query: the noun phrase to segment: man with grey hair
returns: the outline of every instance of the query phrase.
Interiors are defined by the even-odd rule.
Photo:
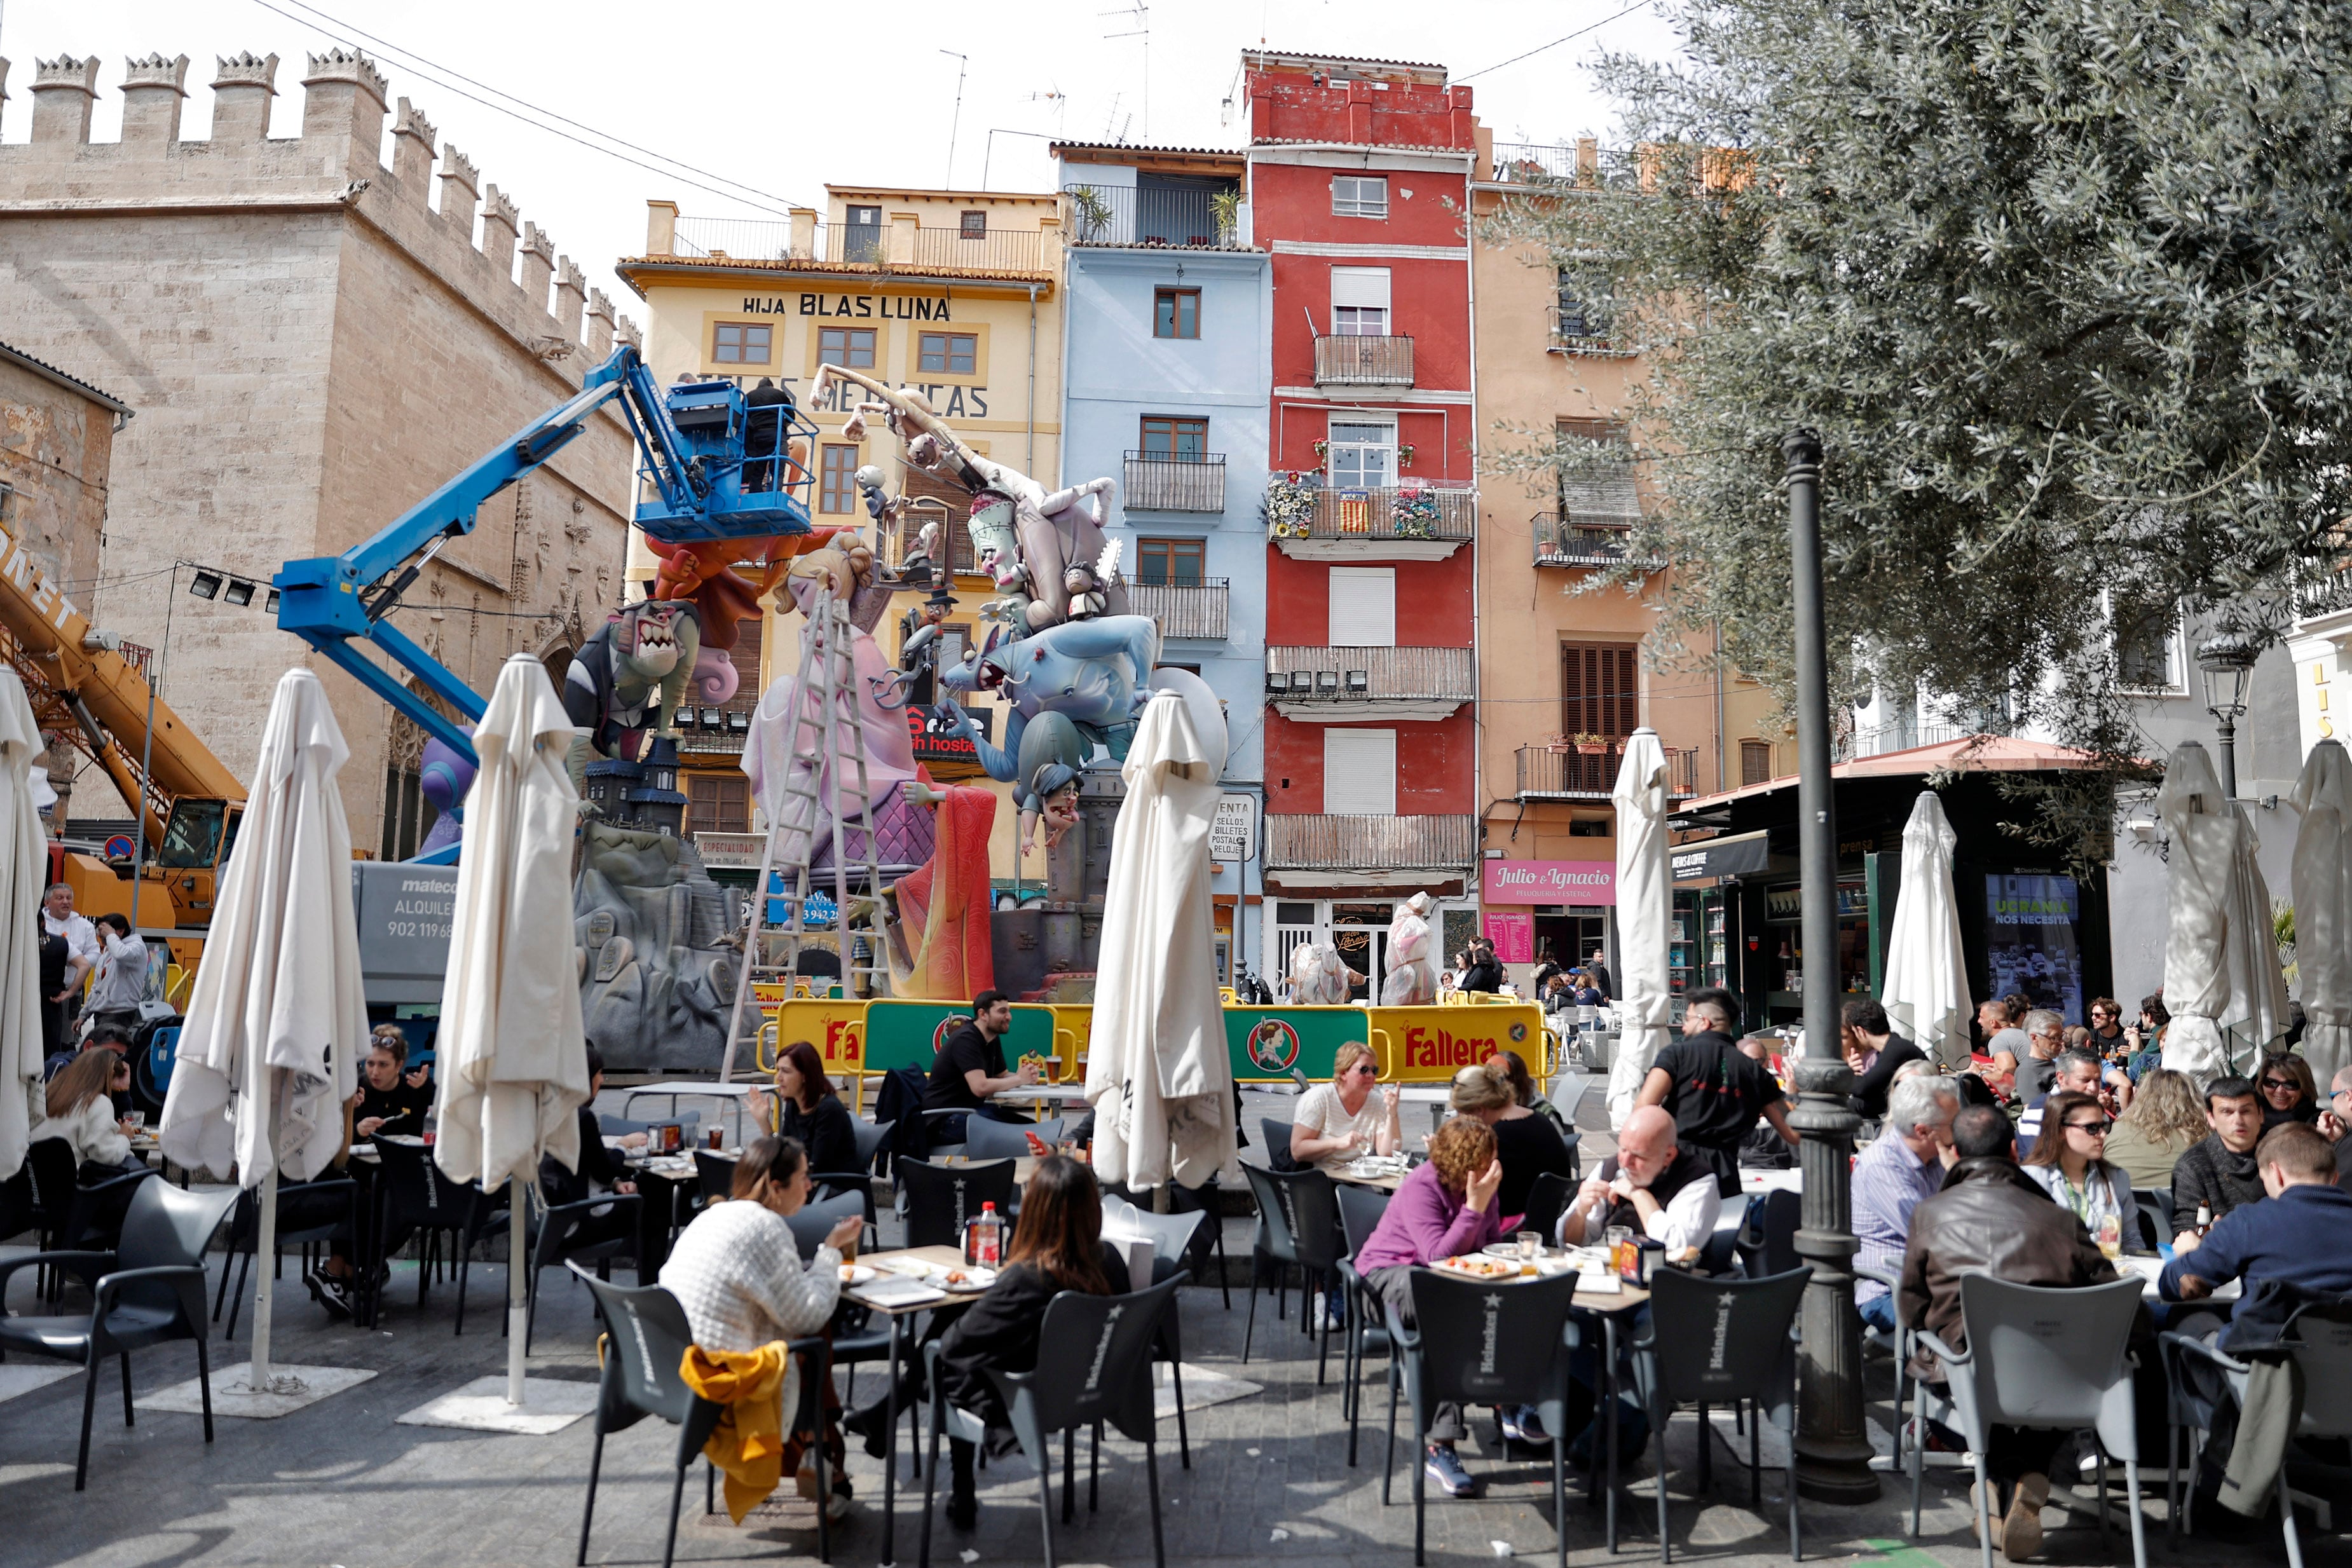
[[[1911,1213],[1919,1202],[1937,1190],[1955,1158],[1949,1125],[1959,1106],[1958,1087],[1949,1077],[1916,1075],[1900,1079],[1890,1090],[1881,1134],[1861,1155],[1852,1175],[1853,1230],[1860,1243],[1855,1265],[1897,1276],[1906,1249]],[[1895,1301],[1889,1285],[1873,1278],[1856,1279],[1856,1306],[1864,1322],[1891,1335],[1895,1332]]]
[[[2055,1075],[2054,1061],[2064,1048],[2064,1019],[2056,1011],[2038,1009],[2027,1012],[2019,1024],[2027,1038],[2028,1055],[2021,1059],[2015,1078],[2016,1092],[2021,1099],[2031,1102],[2049,1093]]]
[[[2053,1092],[2070,1092],[2096,1096],[2103,1069],[2098,1057],[2087,1051],[2069,1049],[2057,1053],[2051,1064],[2054,1072],[2049,1089],[2030,1101],[2020,1118],[2017,1132],[2018,1156],[2021,1163],[2030,1154],[2040,1134],[2046,1102]]]
[[[2318,1117],[2319,1131],[2334,1143],[2337,1163],[2336,1184],[2352,1190],[2352,1065],[2346,1065],[2335,1073],[2330,1084],[2330,1098]]]

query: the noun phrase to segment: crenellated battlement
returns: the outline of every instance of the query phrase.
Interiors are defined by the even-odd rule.
[[[547,235],[454,146],[439,142],[436,127],[408,98],[393,98],[388,80],[366,54],[337,48],[307,56],[299,137],[268,134],[280,60],[276,55],[216,57],[211,135],[195,140],[181,133],[189,58],[154,54],[123,59],[121,136],[110,143],[91,141],[101,60],[66,55],[35,63],[30,141],[0,146],[0,216],[110,216],[259,211],[330,214],[342,208],[379,230],[535,354],[574,381],[617,340],[638,341],[635,327],[611,311],[591,312],[582,275]],[[0,58],[0,115],[13,107],[6,60]],[[552,339],[579,347],[581,353],[549,352]]]

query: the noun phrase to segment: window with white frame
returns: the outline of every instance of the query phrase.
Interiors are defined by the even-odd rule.
[[[1391,329],[1391,270],[1386,267],[1334,267],[1330,272],[1332,334],[1336,336],[1389,336]]]
[[[1381,488],[1393,486],[1396,471],[1397,426],[1392,420],[1378,421],[1357,416],[1333,416],[1328,423],[1326,459],[1330,486],[1338,489]]]
[[[1328,632],[1329,644],[1336,647],[1392,647],[1396,641],[1396,575],[1394,567],[1363,568],[1333,566],[1329,570],[1328,596]]]
[[[1388,214],[1388,188],[1385,177],[1352,176],[1340,175],[1332,180],[1332,213],[1336,215],[1384,219]]]
[[[1324,810],[1326,814],[1392,816],[1396,814],[1396,730],[1331,727],[1324,731]]]
[[[2113,612],[2118,685],[2126,689],[2144,692],[2176,693],[2186,690],[2182,657],[2182,640],[2178,614],[2169,605],[2156,605],[2136,610],[2119,603]]]

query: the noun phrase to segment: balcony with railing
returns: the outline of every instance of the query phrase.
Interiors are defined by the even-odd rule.
[[[1242,250],[1252,248],[1241,236],[1241,205],[1237,185],[1225,189],[1098,184],[1072,180],[1064,184],[1071,244],[1078,246]]]
[[[1413,340],[1410,336],[1318,335],[1315,340],[1315,382],[1318,388],[1412,387],[1414,383]]]
[[[1225,454],[1209,453],[1181,456],[1131,450],[1126,452],[1123,504],[1127,509],[1221,513],[1224,510]]]
[[[1613,739],[1598,744],[1564,741],[1519,747],[1517,754],[1517,797],[1522,800],[1604,800],[1611,798],[1623,758],[1620,742]],[[1694,750],[1666,748],[1672,798],[1685,799],[1696,796],[1696,754]]]
[[[1179,582],[1130,582],[1127,589],[1131,613],[1151,617],[1159,625],[1163,638],[1224,640],[1228,634],[1230,597],[1229,579],[1208,578]]]
[[[1428,721],[1447,716],[1475,696],[1475,660],[1472,649],[1432,647],[1270,646],[1266,651],[1266,697],[1286,717],[1309,722],[1352,722],[1372,717]]]
[[[1360,880],[1367,873],[1441,872],[1466,875],[1476,859],[1477,819],[1468,814],[1366,815],[1269,813],[1265,817],[1265,866],[1269,872],[1318,872],[1346,874]]]
[[[920,276],[1052,277],[1056,259],[1043,231],[927,226],[905,221],[888,225],[827,224],[807,216],[783,221],[701,218],[680,215],[674,225],[673,252],[679,256],[778,267],[803,266],[829,270]]]
[[[1644,142],[1630,148],[1602,148],[1595,139],[1584,138],[1570,143],[1495,142],[1489,177],[1493,183],[1556,193],[1615,192],[1655,194],[1670,182],[1685,182],[1696,190],[1738,190],[1745,188],[1754,174],[1755,154],[1745,150]]]
[[[1439,559],[1475,537],[1478,495],[1474,484],[1444,481],[1398,486],[1351,488],[1327,486],[1318,476],[1304,476],[1297,485],[1280,474],[1269,478],[1265,509],[1270,538],[1286,554],[1300,559],[1339,561],[1363,559]]]
[[[1630,358],[1638,352],[1630,337],[1618,331],[1596,312],[1576,300],[1556,300],[1547,308],[1547,352],[1567,355],[1604,358]]]

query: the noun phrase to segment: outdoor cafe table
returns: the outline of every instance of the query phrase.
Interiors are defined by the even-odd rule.
[[[943,1298],[897,1305],[868,1300],[860,1286],[844,1289],[842,1298],[889,1321],[890,1338],[886,1370],[887,1394],[885,1476],[881,1544],[878,1561],[886,1564],[893,1562],[899,1374],[905,1349],[904,1323],[920,1312],[967,1304],[979,1299],[979,1292],[948,1294]],[[890,1260],[911,1259],[946,1270],[961,1266],[961,1250],[950,1245],[877,1252],[856,1260],[880,1268]],[[883,1269],[875,1281],[894,1277]]]
[[[1002,1105],[1022,1105],[1063,1104],[1086,1099],[1085,1084],[1079,1082],[1046,1083],[1000,1090],[991,1097],[991,1103]]]

